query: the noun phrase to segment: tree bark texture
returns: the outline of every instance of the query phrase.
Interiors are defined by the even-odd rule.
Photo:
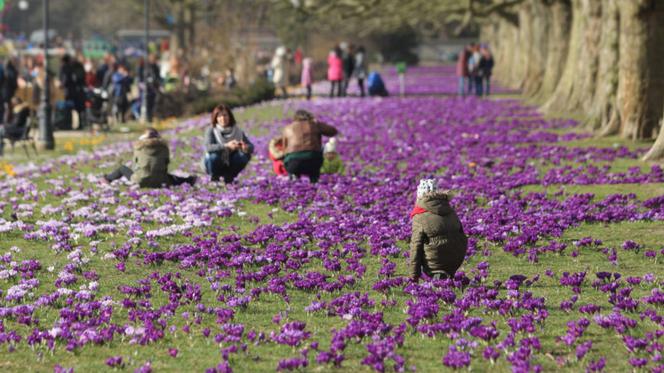
[[[612,135],[618,132],[619,128],[619,121],[618,114],[616,110],[616,95],[618,84],[619,38],[619,14],[617,4],[617,0],[608,0],[602,5],[601,16],[601,34],[599,46],[600,50],[599,55],[599,63],[596,81],[596,87],[593,99],[594,103],[590,111],[590,118],[587,124],[590,129],[597,131],[602,135]]]
[[[571,12],[571,4],[570,0],[557,0],[559,1],[548,2],[544,5],[549,9],[545,14],[551,18],[550,25],[549,34],[544,72],[541,85],[536,95],[535,99],[541,101],[549,99],[554,92],[561,76],[567,56],[568,51],[572,17]]]

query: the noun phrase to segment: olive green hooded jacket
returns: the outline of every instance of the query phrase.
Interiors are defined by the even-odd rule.
[[[426,212],[415,215],[412,222],[412,233],[410,245],[410,259],[409,274],[412,279],[417,280],[423,272],[430,276],[433,274],[445,272],[448,276],[453,276],[464,260],[467,248],[467,237],[464,232],[460,220],[450,205],[447,194],[438,191],[418,198],[416,204],[427,211]]]
[[[170,186],[171,180],[168,174],[169,154],[169,150],[168,145],[164,139],[160,138],[151,138],[137,141],[134,145],[134,160],[133,173],[131,177],[131,181],[138,184],[140,187],[157,188],[164,186],[162,185]]]

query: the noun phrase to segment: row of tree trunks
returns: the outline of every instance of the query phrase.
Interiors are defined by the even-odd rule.
[[[509,22],[503,19],[496,21],[484,29],[484,35],[498,48],[506,48],[500,52],[496,51],[497,71],[503,83],[522,90],[526,96],[538,102],[543,102],[542,109],[547,112],[583,112],[588,118],[587,126],[601,136],[618,134],[627,139],[649,139],[662,132],[664,82],[664,0],[526,0],[513,10],[519,22]],[[648,159],[659,157],[662,152],[649,152]]]

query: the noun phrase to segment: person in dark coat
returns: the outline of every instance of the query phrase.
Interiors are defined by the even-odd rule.
[[[482,45],[480,52],[481,56],[480,63],[478,68],[482,81],[483,88],[482,91],[485,97],[490,95],[490,82],[494,65],[494,60],[492,54],[489,49],[487,45]]]
[[[139,66],[138,75],[139,82],[141,86],[141,93],[140,102],[142,106],[142,95],[147,92],[147,110],[146,114],[148,122],[152,122],[156,99],[159,88],[161,84],[161,80],[159,68],[157,64],[156,56],[153,53],[148,58],[147,69],[145,64],[142,60]]]
[[[71,105],[78,114],[79,120],[80,121],[79,128],[85,127],[85,117],[84,113],[85,109],[85,70],[83,64],[76,59],[72,59],[70,55],[63,55],[61,62],[61,66],[59,76],[60,83],[64,91],[65,100]]]
[[[219,104],[213,111],[211,117],[211,124],[206,130],[204,140],[206,153],[204,159],[204,164],[207,174],[211,176],[211,181],[218,181],[223,177],[225,183],[232,183],[237,176],[246,166],[249,162],[254,150],[254,146],[243,131],[237,126],[236,121],[229,107],[223,104]]]
[[[7,60],[4,69],[4,78],[2,81],[2,101],[4,108],[4,114],[3,119],[4,123],[11,123],[13,113],[12,100],[18,88],[18,71],[15,66],[14,62],[11,58]]]
[[[179,177],[168,173],[168,166],[170,162],[170,155],[167,143],[154,128],[148,128],[134,145],[134,151],[133,168],[122,165],[115,170],[104,177],[106,181],[111,182],[124,177],[141,187],[154,188],[166,187],[186,183],[193,185],[196,180],[196,176],[186,177]]]
[[[342,48],[343,74],[343,84],[342,95],[345,96],[347,95],[347,91],[354,71],[355,65],[354,47],[351,45],[344,46]]]
[[[444,192],[438,190],[435,181],[431,179],[425,179],[420,181],[417,192],[417,199],[415,207],[411,213],[412,223],[412,232],[410,246],[410,254],[409,275],[412,281],[418,281],[423,272],[434,279],[441,279],[452,278],[463,262],[467,249],[468,240],[463,230],[461,222],[449,202],[449,196]]]
[[[133,80],[129,73],[129,72],[125,65],[120,65],[112,77],[112,86],[113,110],[116,121],[123,123],[125,123],[125,118],[126,112],[129,107],[128,95],[130,91]]]

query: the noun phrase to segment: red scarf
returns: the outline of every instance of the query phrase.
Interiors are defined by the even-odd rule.
[[[427,210],[417,205],[416,204],[410,214],[410,218],[412,219],[415,215],[421,214],[427,212]]]

